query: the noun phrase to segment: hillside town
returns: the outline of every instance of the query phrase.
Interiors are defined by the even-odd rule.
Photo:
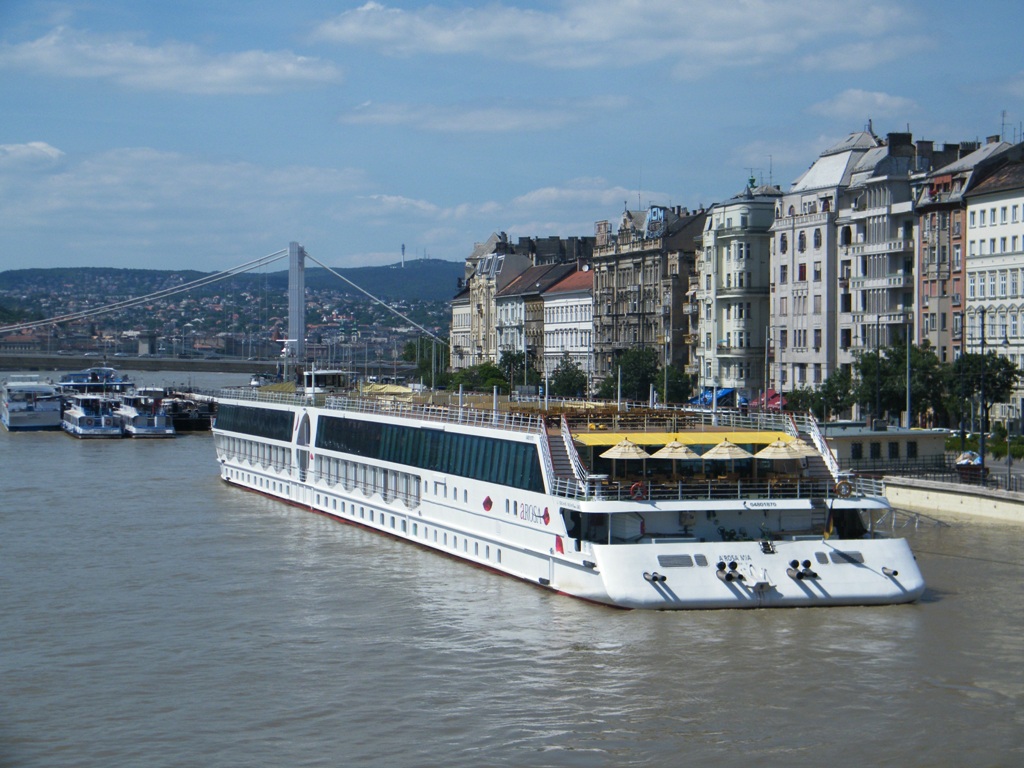
[[[823,390],[830,378],[852,380],[873,360],[876,391],[906,388],[910,346],[929,351],[940,364],[954,364],[966,355],[994,355],[1014,369],[1024,361],[1024,148],[991,136],[984,140],[939,144],[896,131],[880,138],[869,125],[825,149],[787,190],[750,179],[733,196],[697,210],[660,205],[634,211],[627,204],[617,219],[596,221],[593,237],[565,239],[541,251],[497,233],[478,245],[466,260],[464,288],[452,303],[451,364],[455,371],[501,360],[503,354],[521,354],[546,378],[567,360],[586,375],[590,391],[613,374],[622,355],[637,347],[654,350],[665,368],[678,368],[690,375],[696,397],[706,402],[775,407],[803,392]],[[889,406],[877,395],[873,404],[853,403],[830,416],[933,426],[934,414]],[[1018,434],[1024,395],[1013,376],[1012,393],[989,410],[991,420]],[[884,361],[899,351],[908,365],[884,376]],[[968,396],[979,386],[978,375],[962,375]]]

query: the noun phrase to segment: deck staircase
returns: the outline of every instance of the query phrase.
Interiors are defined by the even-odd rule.
[[[578,479],[575,475],[572,462],[569,456],[559,427],[549,425],[546,430],[548,446],[555,475],[558,479],[573,481]]]

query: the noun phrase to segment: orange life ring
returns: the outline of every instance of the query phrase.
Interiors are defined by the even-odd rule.
[[[853,492],[853,485],[847,480],[843,480],[836,483],[835,491],[840,498],[849,498]]]
[[[630,493],[631,498],[635,500],[643,500],[646,496],[644,484],[642,482],[638,481],[631,486]]]
[[[84,420],[85,426],[93,426],[94,422],[92,418],[87,418]]]

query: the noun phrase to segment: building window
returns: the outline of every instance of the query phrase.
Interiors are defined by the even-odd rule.
[[[797,282],[806,282],[806,264],[802,263],[798,265],[798,273]]]
[[[798,236],[798,251],[802,253],[802,252],[806,251],[806,232],[800,232]]]
[[[784,254],[788,252],[788,238],[787,234],[783,233],[780,237],[779,245],[780,253]]]
[[[788,265],[780,265],[780,284],[786,284],[788,281]]]
[[[814,248],[820,249],[822,245],[822,237],[820,228],[814,230],[813,238]]]

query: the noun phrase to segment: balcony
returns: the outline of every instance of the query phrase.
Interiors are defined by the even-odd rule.
[[[876,289],[896,289],[913,287],[914,283],[913,273],[900,270],[896,272],[880,277],[855,277],[851,278],[851,286],[854,291]]]

